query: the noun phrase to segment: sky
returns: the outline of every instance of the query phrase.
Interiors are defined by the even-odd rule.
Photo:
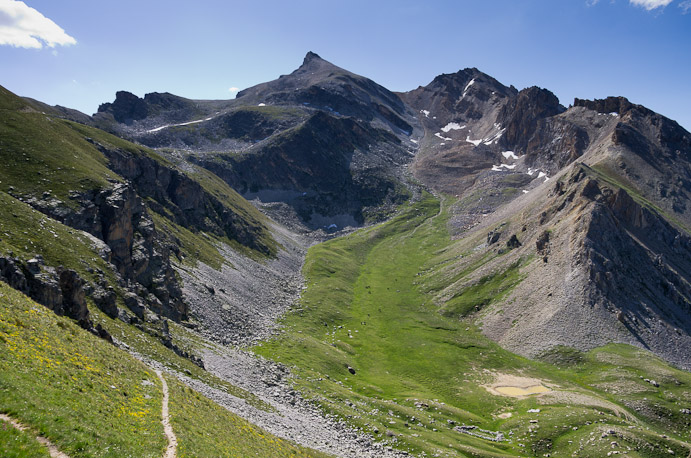
[[[141,97],[150,92],[167,92],[193,99],[226,99],[234,97],[237,90],[274,79],[298,68],[309,50],[336,65],[369,78],[393,91],[407,91],[429,83],[435,76],[473,66],[507,84],[520,89],[536,85],[553,91],[566,107],[577,97],[591,99],[620,95],[671,118],[691,131],[691,0],[263,0],[240,1],[230,0],[110,0],[0,0],[0,84],[14,93],[93,114],[101,103],[114,101],[116,91],[127,90]]]

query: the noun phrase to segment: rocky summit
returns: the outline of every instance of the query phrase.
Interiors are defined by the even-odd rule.
[[[167,93],[137,95],[120,90],[92,116],[18,96],[0,87],[0,411],[22,428],[0,429],[0,450],[40,435],[69,456],[160,456],[168,443],[179,456],[276,456],[396,457],[401,456],[689,456],[691,445],[691,134],[672,120],[621,97],[561,103],[549,89],[508,87],[474,67],[442,75],[410,92],[394,92],[308,52],[296,71],[243,90],[232,100],[194,100]],[[159,417],[170,401],[172,417],[163,420],[177,435],[174,446]]]

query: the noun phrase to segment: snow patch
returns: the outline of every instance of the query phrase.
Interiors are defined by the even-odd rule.
[[[482,139],[478,140],[471,140],[469,135],[468,137],[467,135],[466,142],[471,143],[475,146],[478,146],[483,141]]]
[[[419,143],[418,140],[412,139],[410,139],[411,142],[415,144],[418,144]]]
[[[260,103],[256,106],[261,107],[263,107],[267,105],[264,103]]]
[[[519,158],[517,157],[513,151],[505,151],[501,153],[504,158],[507,159],[513,159],[515,160]]]
[[[442,140],[447,141],[452,141],[452,138],[445,137],[439,132],[434,134],[436,136]]]
[[[526,194],[530,192],[527,190],[522,190],[522,193]]]
[[[499,131],[492,136],[486,138],[482,140],[484,144],[489,145],[494,144],[492,143],[497,143],[505,131],[505,129],[503,129],[502,130],[500,125],[495,123],[495,128],[496,128],[500,129]]]
[[[149,130],[145,131],[148,133],[154,133],[166,128],[170,127],[183,126],[199,123],[212,120],[215,117],[208,117],[208,118],[181,123],[170,125],[166,125],[162,126]]]
[[[159,131],[168,127],[170,127],[170,125],[165,125],[163,126],[149,130],[147,130],[147,133],[153,133]]]
[[[425,117],[429,117],[430,111],[426,110],[420,110],[420,114],[421,113],[425,115]]]
[[[502,171],[502,167],[503,168],[510,170],[514,169],[516,166],[516,164],[511,165],[507,164],[501,164],[499,165],[493,165],[492,167],[492,171]]]
[[[444,131],[443,132],[447,133],[452,130],[460,130],[466,128],[466,126],[465,125],[461,126],[457,123],[450,122],[440,130]]]
[[[468,90],[475,82],[475,78],[473,78],[465,87],[463,91],[462,97],[464,98],[466,95]]]

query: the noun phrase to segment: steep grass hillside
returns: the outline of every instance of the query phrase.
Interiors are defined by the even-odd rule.
[[[395,447],[425,456],[604,456],[613,451],[639,457],[689,454],[691,417],[681,411],[689,402],[690,374],[672,368],[649,353],[626,346],[609,346],[586,354],[565,348],[550,353],[552,364],[528,360],[504,350],[481,334],[470,320],[458,319],[470,304],[490,303],[499,299],[521,281],[524,266],[537,261],[529,256],[511,265],[508,271],[492,275],[460,291],[441,311],[433,299],[434,276],[426,275],[455,244],[448,236],[446,205],[428,195],[388,222],[311,248],[304,269],[308,287],[298,308],[284,318],[285,334],[257,348],[258,352],[293,367],[299,377],[296,385],[330,411]]]
[[[162,386],[153,370],[110,344],[88,333],[66,318],[59,317],[1,282],[0,283],[0,411],[30,427],[30,431],[21,433],[10,428],[7,423],[0,421],[0,456],[40,457],[48,455],[32,438],[39,435],[47,438],[70,457],[161,457],[166,446],[161,419]],[[237,457],[259,456],[270,457],[320,457],[325,455],[301,448],[271,435],[255,427],[181,384],[174,377],[165,376],[170,389],[170,408],[173,428],[178,438],[178,457],[218,456]]]

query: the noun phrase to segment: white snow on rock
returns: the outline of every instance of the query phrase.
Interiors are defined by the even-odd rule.
[[[201,120],[197,120],[176,124],[170,125],[166,125],[156,128],[147,131],[147,133],[153,133],[169,127],[184,126],[203,122],[208,121],[213,119],[213,117],[209,117]]]
[[[412,139],[410,139],[411,142],[415,144],[418,144],[419,143],[418,140]]]
[[[425,117],[429,117],[430,111],[426,110],[420,110],[421,113],[425,115]]]
[[[163,126],[149,130],[147,130],[147,133],[153,133],[159,131],[168,127],[170,127],[170,125],[165,125]]]
[[[514,169],[516,166],[515,164],[511,165],[507,164],[501,164],[499,165],[493,165],[492,167],[492,171],[502,171],[502,167],[503,168],[510,170]]]
[[[541,171],[540,170],[538,177],[538,178],[542,178],[547,176],[547,174]]]
[[[495,123],[494,127],[500,130],[493,135],[482,140],[483,144],[490,145],[494,143],[497,143],[505,131],[505,127],[503,130],[500,125]]]
[[[466,128],[465,124],[462,126],[457,123],[450,122],[440,130],[444,131],[443,132],[447,133],[452,130],[460,130]]]
[[[477,146],[483,141],[482,139],[478,140],[471,140],[469,135],[468,137],[467,135],[466,142],[471,143],[475,146]]]
[[[518,159],[518,158],[513,151],[505,151],[501,153],[504,158],[507,159]]]
[[[465,87],[463,91],[462,97],[465,97],[468,90],[475,82],[475,78],[473,78]]]
[[[529,191],[527,190],[523,190],[521,191],[525,194],[529,193]]]
[[[261,107],[263,107],[267,105],[264,103],[260,103],[256,106]]]
[[[434,135],[441,139],[445,141],[450,141],[453,139],[451,138],[445,137],[439,132]]]

